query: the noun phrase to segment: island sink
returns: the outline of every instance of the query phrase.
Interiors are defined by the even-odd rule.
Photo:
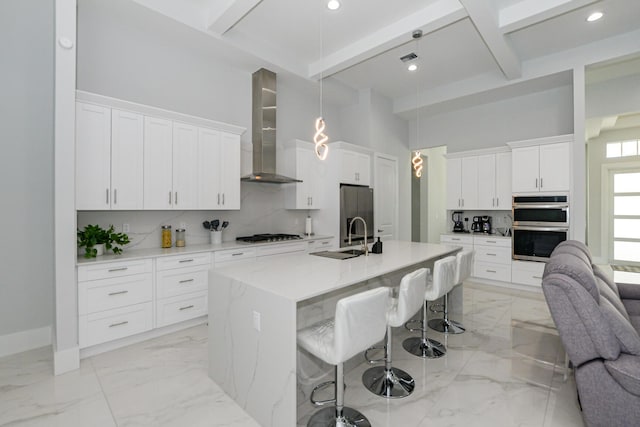
[[[324,251],[320,252],[310,253],[312,255],[342,260],[347,259],[354,258],[364,254],[365,252],[361,250],[355,249],[346,249],[348,250],[336,251]]]

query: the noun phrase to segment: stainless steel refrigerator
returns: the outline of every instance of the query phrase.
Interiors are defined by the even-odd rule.
[[[367,243],[373,242],[374,228],[373,199],[373,189],[365,186],[361,186],[341,184],[340,189],[340,247],[348,246],[348,242],[349,226],[354,218],[359,216],[365,220],[367,228]],[[365,234],[364,225],[361,221],[357,220],[352,225],[352,244],[358,244],[362,242]]]

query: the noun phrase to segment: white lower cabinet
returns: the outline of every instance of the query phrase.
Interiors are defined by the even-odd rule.
[[[486,236],[473,236],[475,253],[474,272],[474,276],[480,278],[496,280],[506,282],[511,282],[511,239],[507,238],[497,238]]]
[[[147,331],[153,328],[153,295],[152,260],[125,261],[78,267],[79,347],[83,348]]]
[[[546,264],[542,262],[519,261],[513,260],[512,263],[512,283],[535,286],[540,287],[544,270]]]
[[[207,314],[208,275],[211,264],[211,257],[210,253],[193,254],[164,257],[156,259],[156,326],[161,327]]]
[[[473,239],[472,235],[468,234],[455,234],[451,235],[447,234],[448,235],[440,235],[440,243],[443,244],[458,246],[462,246],[462,250],[465,251],[474,250],[473,243]],[[471,275],[474,276],[473,265],[472,267]]]
[[[330,237],[329,239],[325,239],[309,240],[307,244],[308,251],[309,253],[322,251],[329,250],[333,250],[332,244],[332,240]]]

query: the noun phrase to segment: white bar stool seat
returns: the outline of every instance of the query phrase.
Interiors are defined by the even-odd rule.
[[[453,288],[455,275],[455,267],[456,259],[453,255],[437,260],[434,265],[432,280],[428,280],[424,298],[420,331],[421,331],[421,337],[417,337],[407,338],[403,343],[403,348],[410,353],[423,358],[438,358],[446,355],[446,349],[444,345],[435,340],[427,338],[427,306],[428,302],[437,300],[447,293]]]
[[[344,362],[383,339],[385,334],[389,301],[389,288],[381,287],[340,299],[337,304],[334,319],[322,321],[298,331],[298,345],[325,362],[336,366],[335,373],[335,381],[321,384],[315,387],[310,398],[313,405],[321,406],[331,403],[336,405],[321,410],[312,415],[307,425],[311,427],[338,426],[348,426],[369,427],[370,423],[365,416],[355,409],[344,406],[344,377],[343,372]],[[335,399],[320,401],[313,400],[315,391],[333,383],[335,384]]]
[[[462,333],[466,330],[462,324],[453,320],[449,319],[448,312],[448,299],[449,293],[444,295],[443,312],[443,318],[429,320],[428,324],[430,328],[439,332],[453,334],[458,334]],[[461,251],[456,254],[456,266],[454,284],[454,288],[457,286],[462,285],[463,281],[470,277],[473,263],[474,251]]]
[[[364,386],[370,391],[376,395],[388,398],[399,398],[409,396],[415,387],[415,380],[406,372],[392,366],[391,350],[392,346],[392,327],[400,327],[414,314],[421,308],[426,288],[428,268],[421,268],[402,277],[398,292],[398,297],[392,299],[391,306],[388,314],[387,327],[384,350],[384,366],[372,367],[365,371],[362,378]],[[378,362],[369,360],[367,352],[364,357],[371,363]]]

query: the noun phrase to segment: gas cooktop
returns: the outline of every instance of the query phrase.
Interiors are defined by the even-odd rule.
[[[251,236],[239,237],[235,240],[249,243],[253,243],[274,242],[292,240],[298,240],[303,238],[299,235],[289,234],[256,234]]]

